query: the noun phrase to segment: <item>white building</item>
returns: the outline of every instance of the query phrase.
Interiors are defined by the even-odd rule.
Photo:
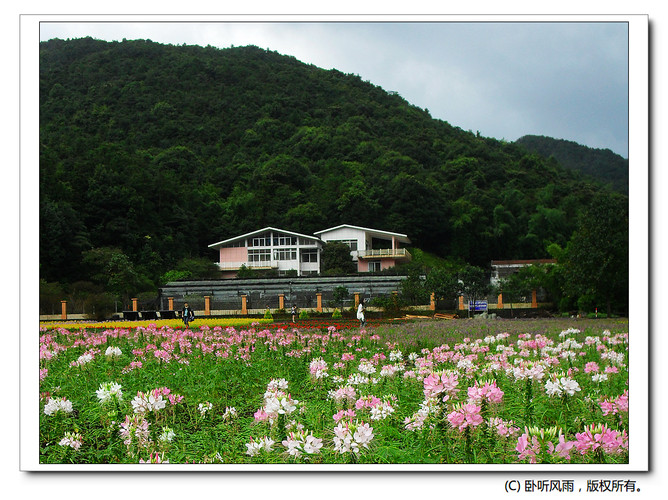
[[[254,269],[276,269],[280,275],[296,269],[298,276],[320,273],[320,251],[322,247],[322,242],[319,238],[270,227],[267,227],[256,231],[211,244],[208,248],[219,249],[219,260],[218,265],[223,274],[223,278],[234,278],[242,266]]]
[[[392,267],[401,262],[411,260],[411,254],[402,246],[410,244],[409,238],[404,234],[385,231],[349,225],[340,225],[335,227],[316,232],[315,235],[320,237],[323,242],[344,242],[351,248],[351,254],[357,265],[358,272],[377,272]]]
[[[349,225],[342,225],[316,232],[314,237],[276,228],[268,227],[209,245],[208,247],[219,251],[219,266],[223,278],[234,278],[242,266],[254,269],[276,269],[279,275],[283,275],[290,271],[297,271],[297,276],[303,276],[320,273],[320,254],[323,244],[329,242],[342,242],[348,245],[359,272],[374,272],[389,268],[411,259],[411,255],[403,246],[411,243],[408,237],[403,234]]]
[[[533,259],[531,260],[495,260],[491,261],[491,273],[490,282],[492,286],[497,286],[501,280],[506,278],[512,274],[516,273],[521,268],[532,265],[549,264],[555,264],[557,260],[551,259]]]

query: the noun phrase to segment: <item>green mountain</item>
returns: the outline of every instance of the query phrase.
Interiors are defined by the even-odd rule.
[[[482,137],[437,119],[400,97],[356,76],[305,64],[293,58],[252,46],[221,49],[211,47],[163,45],[149,41],[106,42],[88,38],[42,42],[40,48],[40,270],[42,279],[67,283],[91,278],[83,254],[92,249],[116,247],[128,258],[115,264],[136,271],[143,279],[137,282],[157,284],[158,278],[183,258],[217,257],[206,245],[269,225],[307,234],[344,223],[407,233],[416,247],[436,255],[485,266],[493,259],[546,257],[546,243],[566,244],[575,226],[577,216],[602,185],[518,145]]]
[[[516,143],[535,153],[547,158],[553,157],[564,167],[577,171],[602,183],[607,184],[614,190],[621,193],[628,194],[629,179],[628,160],[608,149],[595,149],[570,141],[542,136],[527,135],[518,139]]]

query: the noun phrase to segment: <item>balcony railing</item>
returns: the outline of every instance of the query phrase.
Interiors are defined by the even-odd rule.
[[[274,261],[260,261],[256,262],[255,261],[251,262],[222,262],[218,263],[219,270],[238,270],[244,264],[247,268],[260,269],[268,269],[277,268],[278,264]]]
[[[411,259],[412,257],[410,253],[407,249],[403,248],[396,249],[380,249],[362,250],[358,251],[358,258],[388,258]]]

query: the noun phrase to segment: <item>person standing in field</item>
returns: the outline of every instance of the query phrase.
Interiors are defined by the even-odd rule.
[[[187,329],[189,326],[189,322],[193,321],[194,319],[194,313],[193,309],[189,307],[188,303],[186,302],[182,310],[182,319]]]
[[[358,306],[357,313],[357,318],[360,322],[360,328],[361,328],[365,327],[366,323],[364,311],[365,311],[364,300],[362,299],[359,304]]]
[[[297,308],[295,304],[294,303],[291,309],[292,322],[295,323],[296,323],[297,315]]]

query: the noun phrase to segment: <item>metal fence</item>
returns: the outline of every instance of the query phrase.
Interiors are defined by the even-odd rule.
[[[316,308],[317,304],[317,297],[320,293],[323,308],[340,307],[341,303],[334,303],[335,290],[342,286],[348,293],[348,297],[343,302],[344,308],[353,307],[356,292],[364,299],[372,299],[379,296],[385,296],[400,290],[400,285],[405,276],[366,276],[361,277],[276,278],[264,279],[173,282],[160,289],[160,309],[166,309],[171,296],[175,309],[180,309],[186,301],[195,309],[204,309],[204,297],[209,297],[211,310],[240,310],[242,306],[242,296],[246,296],[246,308],[256,310],[276,310],[280,308],[280,296],[282,296],[284,309],[289,310],[293,304],[302,309]]]

